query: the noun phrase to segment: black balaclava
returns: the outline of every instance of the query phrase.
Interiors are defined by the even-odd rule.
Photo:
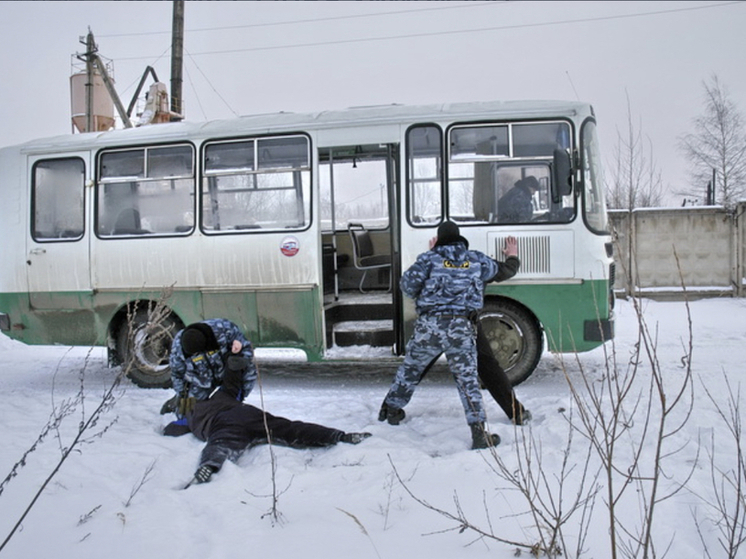
[[[462,236],[460,235],[460,231],[458,225],[451,221],[445,221],[438,228],[437,237],[438,239],[435,246],[442,246],[462,242],[468,248],[470,243]]]
[[[181,343],[183,352],[185,356],[190,356],[199,353],[219,349],[215,335],[210,326],[201,322],[192,324],[186,327],[181,336]]]

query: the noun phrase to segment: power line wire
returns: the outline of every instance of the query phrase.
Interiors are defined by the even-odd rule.
[[[230,105],[225,99],[217,90],[210,80],[194,60],[193,55],[189,53],[186,49],[184,49],[188,56],[199,72],[204,78],[215,93],[223,102],[226,106],[235,116],[239,116],[238,114]]]
[[[190,85],[196,99],[199,107],[202,113],[204,121],[208,118],[200,99],[198,92],[194,85],[191,75],[186,65],[184,69],[187,76],[187,79]],[[182,107],[182,114],[186,114],[186,112]]]
[[[378,37],[344,39],[271,46],[262,46],[201,52],[193,53],[192,57],[199,56],[218,55],[297,48],[305,48],[322,46],[407,39],[473,33],[554,26],[571,24],[636,18],[643,17],[689,11],[709,9],[732,5],[743,4],[745,0],[738,0],[729,2],[665,10],[659,10],[641,13],[591,17],[535,23],[518,24],[447,31],[437,31]],[[121,57],[116,60],[138,60],[149,57]]]
[[[349,15],[313,18],[276,22],[257,23],[228,26],[187,29],[187,33],[207,32],[254,28],[301,24],[356,19],[413,13],[420,13],[434,11],[475,8],[502,4],[506,4],[508,0],[498,0],[500,1],[478,2],[472,2],[462,5],[448,5],[435,7],[411,9],[394,11],[363,14],[353,14]],[[127,33],[101,35],[97,36],[106,38],[170,34],[171,30],[163,31]]]

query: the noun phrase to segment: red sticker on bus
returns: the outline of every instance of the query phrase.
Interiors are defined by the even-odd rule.
[[[297,238],[292,236],[288,236],[282,240],[281,246],[280,248],[283,255],[291,257],[294,256],[298,253],[299,249],[299,242]]]

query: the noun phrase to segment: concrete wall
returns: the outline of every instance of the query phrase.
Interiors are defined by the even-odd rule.
[[[616,279],[615,289],[619,295],[634,295],[655,298],[681,298],[684,290],[692,297],[713,296],[744,296],[744,263],[746,259],[746,202],[742,202],[735,211],[716,206],[679,208],[665,208],[609,211],[615,242]]]

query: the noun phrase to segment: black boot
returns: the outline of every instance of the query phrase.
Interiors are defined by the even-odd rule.
[[[480,423],[470,424],[470,428],[472,433],[472,449],[484,449],[496,446],[500,443],[500,437],[495,434],[491,434],[486,431],[484,423]]]
[[[206,483],[210,481],[212,475],[217,471],[215,467],[208,465],[203,465],[197,470],[194,476],[194,482],[199,484]]]
[[[404,419],[406,414],[403,409],[391,407],[384,402],[380,410],[378,418],[379,421],[387,421],[391,425],[398,425]]]

